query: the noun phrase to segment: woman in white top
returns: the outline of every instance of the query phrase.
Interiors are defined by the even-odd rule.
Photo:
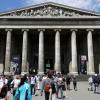
[[[20,77],[21,76],[17,75],[16,74],[15,79],[10,83],[13,84],[13,95],[15,95],[16,89],[20,83]]]
[[[20,76],[18,74],[16,77],[15,75],[15,79],[10,83],[13,84],[14,84],[14,88],[17,88],[20,82]]]

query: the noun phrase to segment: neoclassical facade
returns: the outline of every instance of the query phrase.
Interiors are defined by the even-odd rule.
[[[49,3],[45,3],[24,8],[2,13],[0,15],[0,73],[5,72],[3,73],[8,74],[15,70],[14,68],[18,67],[20,73],[26,73],[34,71],[40,74],[41,74],[48,70],[49,69],[54,70],[57,72],[61,72],[64,74],[70,73],[73,74],[89,74],[100,73],[100,14],[93,12],[83,10],[59,4],[48,2]]]

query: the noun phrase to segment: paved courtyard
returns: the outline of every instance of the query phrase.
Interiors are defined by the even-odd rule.
[[[88,91],[87,87],[88,89],[88,82],[78,82],[78,91],[74,91],[73,88],[72,83],[71,85],[71,89],[73,90],[67,91],[66,90],[67,96],[67,98],[62,100],[100,100],[100,94],[94,94],[93,91]],[[39,96],[41,95],[37,96],[33,96],[33,100],[44,100],[43,97],[44,96]],[[57,100],[61,100],[63,99],[59,99]]]

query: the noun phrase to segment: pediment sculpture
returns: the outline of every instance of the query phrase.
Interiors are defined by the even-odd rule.
[[[50,6],[46,7],[44,5],[44,7],[27,9],[20,11],[10,13],[6,16],[84,16],[84,15],[77,12],[64,9],[63,9],[59,7],[54,7]],[[86,13],[85,16],[87,16]],[[90,16],[89,13],[88,16]]]

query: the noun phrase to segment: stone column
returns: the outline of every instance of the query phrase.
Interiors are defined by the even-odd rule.
[[[99,75],[100,73],[100,62],[99,64]]]
[[[23,33],[23,40],[22,53],[22,70],[21,74],[25,74],[28,73],[27,70],[27,52],[28,38],[28,29],[22,29]]]
[[[93,50],[93,46],[92,35],[92,31],[94,30],[90,29],[87,29],[88,33],[87,38],[88,52],[88,70],[87,74],[91,74],[89,75],[94,74],[94,61]]]
[[[71,54],[72,58],[72,65],[71,72],[69,73],[74,74],[78,74],[77,69],[77,50],[76,37],[76,33],[77,29],[71,29],[72,32],[71,37],[71,50],[72,56]]]
[[[4,74],[6,75],[10,74],[11,60],[10,62],[11,58],[11,33],[12,29],[6,29],[7,33],[6,43],[6,47],[5,60],[5,67]]]
[[[39,61],[38,66],[39,64],[38,70],[38,74],[44,74],[44,33],[45,29],[40,29],[37,31],[41,32],[39,34]]]
[[[57,73],[61,73],[61,61],[60,48],[60,31],[62,30],[58,29],[55,29],[56,32],[55,37],[55,62],[54,69]]]

